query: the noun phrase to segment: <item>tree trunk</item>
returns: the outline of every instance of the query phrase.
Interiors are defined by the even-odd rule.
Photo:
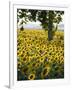
[[[53,39],[52,30],[48,30],[48,40],[51,41]]]
[[[53,26],[53,19],[54,17],[53,16],[54,12],[53,11],[49,11],[49,17],[48,30],[48,39],[50,42],[53,38],[52,32]]]
[[[20,30],[24,30],[23,23],[20,29]]]
[[[56,32],[58,28],[58,24],[56,24],[56,30],[55,28]]]
[[[53,39],[52,29],[53,25],[53,22],[49,22],[48,29],[48,39],[49,41]]]
[[[24,30],[23,25],[20,29],[20,30]]]

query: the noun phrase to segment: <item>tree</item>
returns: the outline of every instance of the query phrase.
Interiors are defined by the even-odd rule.
[[[23,22],[24,21],[25,24],[28,20],[31,21],[36,21],[34,22],[39,21],[40,21],[43,28],[43,29],[48,30],[48,39],[49,41],[53,39],[53,34],[52,33],[54,25],[55,22],[57,25],[62,21],[62,16],[64,13],[64,11],[60,11],[48,10],[38,10],[24,9],[20,9],[20,12],[18,11],[20,14],[19,16],[18,14],[19,18],[24,18]],[[57,30],[57,27],[56,28]]]
[[[54,23],[56,23],[56,31],[58,29],[58,25],[62,20],[62,16],[64,13],[64,11],[55,11],[56,15],[55,20],[54,18]]]
[[[20,30],[24,30],[23,23],[24,25],[24,21],[22,20],[20,24],[21,25],[22,25],[20,29]]]
[[[29,20],[28,17],[29,16],[28,11],[27,9],[17,9],[17,25],[19,21],[20,18],[21,20],[20,25],[22,25],[20,29],[23,30],[24,30],[23,24],[26,24],[28,21]]]

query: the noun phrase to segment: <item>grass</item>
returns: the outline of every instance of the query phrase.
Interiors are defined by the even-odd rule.
[[[64,78],[64,32],[60,31],[56,31],[53,37],[53,40],[49,41],[48,40],[48,36],[47,31],[41,30],[26,30],[20,31],[22,30],[17,30],[17,79],[20,80],[36,80],[41,79],[39,80],[44,79],[51,79]]]

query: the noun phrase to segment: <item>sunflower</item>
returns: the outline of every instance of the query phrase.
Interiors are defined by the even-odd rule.
[[[40,61],[41,63],[44,62],[44,57],[40,57]]]
[[[37,55],[35,53],[33,56],[32,54],[32,59],[35,60],[37,59]]]
[[[59,56],[57,52],[55,55],[55,59],[58,60],[59,60]]]
[[[54,57],[50,56],[48,58],[49,62],[52,62],[53,58]]]
[[[26,59],[29,61],[33,60],[32,59],[32,57],[30,56]]]
[[[37,69],[40,65],[40,63],[37,63],[36,65]]]
[[[62,56],[61,55],[60,60],[64,60],[64,57]]]
[[[49,55],[52,56],[52,52],[50,50]]]
[[[19,55],[22,57],[23,55],[22,50]]]
[[[27,66],[25,66],[21,68],[22,75],[23,74],[27,74],[29,70],[29,67]]]
[[[54,50],[55,53],[57,51],[57,47],[55,45]]]
[[[27,57],[25,57],[27,56],[23,57],[22,62],[25,63],[27,62]]]
[[[49,51],[52,52],[53,51],[53,47],[51,47],[53,46],[49,47]]]
[[[22,63],[18,61],[17,63],[17,67],[20,68],[21,68]]]
[[[48,66],[49,67],[45,67],[43,70],[41,74],[42,78],[43,78],[48,75],[50,71],[50,67]]]
[[[33,73],[34,74],[30,74],[28,77],[29,80],[34,80],[35,78],[35,74]]]
[[[41,48],[38,46],[36,46],[36,49],[39,50]]]
[[[35,67],[37,63],[36,62],[32,62],[32,67]]]
[[[49,52],[46,52],[48,53],[44,53],[46,54],[43,56],[48,57],[49,57]]]
[[[17,51],[17,55],[19,56],[19,51]]]
[[[63,48],[61,47],[58,48],[59,51],[63,51]]]
[[[55,52],[54,51],[50,54],[55,55]]]

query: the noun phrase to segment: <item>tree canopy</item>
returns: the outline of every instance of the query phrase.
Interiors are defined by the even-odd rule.
[[[28,21],[32,21],[30,22],[34,21],[37,22],[35,21],[40,21],[41,23],[42,28],[46,30],[48,30],[48,39],[51,40],[52,40],[52,32],[54,25],[54,23],[59,24],[62,20],[62,16],[64,13],[64,11],[60,11],[48,10],[38,10],[24,9],[17,9],[17,22],[19,22],[19,19],[22,19],[21,23],[22,25],[27,23]],[[23,30],[23,27],[22,28]]]

